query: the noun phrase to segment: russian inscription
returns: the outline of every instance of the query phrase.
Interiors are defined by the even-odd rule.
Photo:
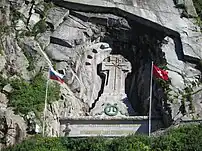
[[[125,136],[133,134],[135,134],[137,130],[141,125],[142,124],[75,124],[67,126],[71,129],[66,137],[67,136],[71,137],[94,136]]]

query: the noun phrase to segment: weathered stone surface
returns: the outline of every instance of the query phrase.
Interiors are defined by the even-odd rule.
[[[31,15],[31,16],[29,20],[29,27],[32,29],[36,23],[40,21],[41,19],[39,14],[35,13],[34,13],[32,14]]]
[[[59,115],[60,117],[59,112],[60,112],[59,103],[61,102],[56,102],[52,103],[49,107],[48,105],[48,109],[46,113],[47,117],[46,115],[46,122],[45,122],[47,127],[46,130],[46,135],[51,137],[55,137],[59,136]]]
[[[61,44],[59,44],[67,47],[70,48],[77,46],[76,45],[84,44],[85,38],[83,31],[80,29],[72,27],[68,25],[70,23],[67,21],[65,21],[53,32],[52,37],[55,39],[52,39],[56,42],[53,43],[57,43],[56,41],[59,40]]]
[[[63,4],[63,7],[65,7],[77,10],[83,11],[87,11],[92,12],[90,11],[105,12],[112,12],[113,9],[117,8],[124,12],[125,11],[139,16],[143,18],[146,18],[154,22],[160,23],[160,20],[159,22],[158,17],[166,17],[163,15],[164,16],[158,16],[159,11],[160,12],[165,14],[165,15],[171,13],[176,13],[178,14],[177,10],[173,8],[174,3],[172,2],[174,1],[157,1],[147,2],[131,1],[133,0],[127,1],[115,1],[97,0],[93,1],[93,0],[82,1],[76,0],[63,0],[58,3],[58,1],[54,1],[58,4]],[[99,9],[93,10],[92,7],[99,7]],[[166,14],[165,12],[165,11],[163,10],[167,10]],[[74,5],[72,4],[76,3],[76,5]]]
[[[11,85],[9,84],[8,84],[3,87],[3,91],[8,92],[6,93],[10,93],[13,89]]]
[[[128,21],[125,18],[121,17],[111,14],[100,14],[96,13],[96,14],[91,13],[87,13],[83,12],[73,11],[72,14],[77,17],[83,20],[84,21],[91,22],[95,24],[98,24],[103,25],[109,27],[130,29],[131,28],[129,24],[128,25]]]
[[[46,122],[45,123],[47,126],[46,131],[46,135],[49,136],[59,136],[60,130],[60,126],[59,119],[65,117],[72,117],[76,118],[77,117],[84,116],[86,113],[85,108],[86,110],[86,107],[84,103],[79,99],[78,99],[68,86],[65,83],[61,88],[61,99],[56,102],[53,103],[48,106],[48,110],[47,110],[45,118]]]
[[[183,43],[183,47],[184,55],[188,56],[189,57],[197,58],[198,59],[202,58],[202,44],[197,42],[197,41],[201,35],[196,35],[196,34],[192,36],[191,37],[184,34],[182,37]],[[195,45],[192,45],[193,44]]]
[[[13,145],[22,141],[26,136],[26,126],[25,122],[22,117],[18,116],[20,115],[16,115],[9,109],[4,112],[1,111],[0,118],[1,123],[0,126],[1,127],[0,136],[1,139],[5,140],[4,144],[2,145],[8,146]]]
[[[67,69],[69,65],[68,64],[68,63],[64,61],[63,63],[62,61],[57,63],[56,64],[56,69],[59,71],[63,71],[66,76],[65,75],[66,79],[70,79],[71,77],[72,76],[68,77],[67,78],[68,75],[66,73],[65,69]]]
[[[16,24],[16,30],[24,30],[22,29],[26,28],[26,26],[24,22],[22,21],[24,20],[18,20],[18,22]]]
[[[0,55],[0,62],[1,62],[0,66],[0,70],[1,72],[3,68],[4,69],[6,62],[6,60],[4,56]]]
[[[24,0],[20,1],[23,3],[19,4],[18,3],[18,7],[20,7],[20,9],[18,9],[18,13],[19,12],[25,16],[25,18],[29,18],[30,14],[29,13],[31,9],[32,5],[32,3],[29,3],[27,6],[24,2]],[[15,5],[14,7],[16,8]],[[33,13],[32,11],[31,13]]]
[[[175,45],[173,39],[172,39],[168,37],[167,37],[164,39],[168,42],[162,46],[162,50],[165,52],[165,56],[168,64],[168,68],[172,70],[177,72],[181,72],[184,68],[184,62],[179,60],[178,57],[178,56],[175,50]],[[173,55],[170,55],[171,54]]]
[[[68,16],[69,12],[69,10],[64,8],[58,7],[54,7],[50,9],[49,9],[47,13],[47,16],[45,21],[49,23],[53,26],[53,29],[55,29],[60,25],[58,24],[62,23],[65,16]]]
[[[171,51],[174,50],[174,44],[172,39],[168,38],[166,38],[166,39],[168,43],[164,45],[163,46],[163,50],[165,53],[166,58],[168,63],[169,73],[170,74],[168,74],[171,79],[171,85],[170,87],[172,90],[169,94],[170,99],[174,102],[171,104],[172,112],[172,117],[174,117],[174,120],[181,119],[190,118],[194,115],[190,113],[189,106],[189,102],[186,107],[187,111],[187,115],[185,116],[181,114],[180,110],[181,102],[183,98],[182,98],[185,92],[184,91],[185,88],[193,82],[199,83],[197,82],[198,78],[196,77],[200,77],[200,71],[193,67],[196,66],[190,63],[186,63],[179,60],[177,55],[175,51]],[[186,55],[192,56],[194,58],[200,58],[201,53],[200,49],[192,48],[191,49],[188,41],[187,45],[183,45],[184,47],[188,46],[190,49],[183,48],[187,51]],[[197,114],[200,114],[200,110],[199,112],[198,107],[200,103],[197,100],[199,99],[194,99],[193,104],[194,108],[198,108],[197,109],[195,113],[194,116],[197,117]],[[182,91],[183,94],[178,93]],[[198,51],[194,52],[192,52],[196,50]],[[200,93],[200,91],[198,95],[197,93],[197,97]],[[193,55],[190,53],[194,53]],[[200,89],[200,88],[201,87],[197,88]],[[192,97],[195,98],[195,96]]]
[[[197,17],[198,16],[194,7],[193,1],[191,0],[185,0],[185,5],[187,13],[192,17]]]
[[[58,1],[54,1],[59,5],[63,4],[61,5],[64,7],[70,8],[74,10],[93,12],[102,12],[104,13],[109,12],[113,13],[113,11],[117,12],[120,16],[126,16],[126,14],[128,18],[133,19],[141,23],[145,22],[146,26],[152,26],[152,28],[158,28],[159,31],[163,28],[157,25],[158,24],[164,26],[180,33],[180,34],[185,32],[190,34],[188,35],[191,36],[195,32],[189,28],[192,26],[197,28],[197,26],[193,24],[192,20],[185,19],[180,18],[180,15],[177,9],[172,6],[174,6],[174,2],[170,0],[171,1],[162,0],[164,1],[158,1],[156,0],[151,2],[127,1],[115,2],[117,1],[94,0],[96,1],[89,0],[85,1],[73,0],[63,0],[58,3]],[[140,19],[143,18],[153,21],[149,24],[144,20]],[[190,42],[191,47],[195,47],[196,43],[192,42]],[[98,7],[100,9],[93,10],[92,8],[94,7]],[[134,15],[135,15],[142,18],[140,18],[136,19]],[[189,5],[189,11],[191,8],[195,9]],[[173,32],[171,31],[166,31],[166,29],[164,30],[167,32]],[[158,23],[154,25],[152,22],[156,23]],[[200,32],[200,29],[196,31]],[[184,42],[184,39],[182,39],[182,42]],[[170,20],[169,22],[166,20]]]
[[[176,72],[170,71],[169,72],[168,71],[169,75],[172,80],[171,82],[174,89],[176,90],[181,89],[179,90],[183,90],[185,86],[184,84],[184,80],[182,76]]]
[[[75,49],[70,48],[62,46],[55,44],[51,44],[45,49],[47,50],[45,50],[49,57],[55,60],[61,61],[66,60],[70,60],[76,57],[75,55],[77,54],[73,53]]]
[[[101,43],[97,43],[93,44],[89,47],[87,47],[87,50],[83,57],[82,55],[80,61],[83,63],[80,69],[80,71],[85,71],[83,72],[79,72],[79,76],[77,77],[80,77],[82,82],[81,84],[82,84],[80,89],[81,95],[82,93],[86,94],[86,98],[84,100],[91,108],[92,106],[92,105],[95,100],[98,96],[101,86],[101,79],[97,74],[97,65],[101,63],[110,53],[112,49],[109,46],[109,44],[99,42]]]
[[[40,45],[33,37],[31,37],[23,39],[23,42],[25,46],[26,50],[27,52],[28,50],[28,54],[32,55],[35,59],[36,60],[38,61],[34,62],[34,66],[35,68],[33,72],[34,74],[40,71],[41,69],[42,68],[47,65],[52,65],[51,61],[50,60]]]
[[[9,100],[7,98],[5,94],[1,93],[0,94],[0,111],[5,111],[7,107],[7,104]]]
[[[16,74],[17,73],[24,79],[25,79],[29,80],[30,78],[29,72],[27,70],[28,65],[29,67],[29,63],[27,59],[22,51],[21,46],[20,48],[17,42],[14,38],[14,35],[10,35],[12,36],[7,36],[6,39],[5,45],[7,49],[5,50],[4,51],[7,56],[7,72],[8,72],[12,75]]]
[[[45,49],[50,43],[50,38],[51,32],[49,31],[45,31],[47,32],[42,33],[37,36],[37,40],[40,45],[42,49],[42,50],[46,50]]]

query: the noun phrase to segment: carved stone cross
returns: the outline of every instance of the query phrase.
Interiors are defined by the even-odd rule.
[[[111,55],[103,61],[102,66],[102,70],[105,75],[106,75],[105,81],[104,92],[102,93],[107,93],[122,94],[124,93],[125,95],[125,79],[127,75],[127,73],[131,71],[131,67],[130,62],[127,61],[123,56],[119,55]]]
[[[119,55],[109,55],[109,57],[105,59],[102,63],[102,67],[101,70],[105,75],[104,88],[103,92],[96,103],[94,108],[92,109],[90,114],[94,116],[106,116],[110,117],[117,116],[127,116],[129,115],[129,111],[131,108],[129,109],[130,103],[125,101],[127,97],[126,93],[125,92],[125,81],[127,74],[127,73],[131,71],[131,66],[130,62],[126,60],[123,56]]]

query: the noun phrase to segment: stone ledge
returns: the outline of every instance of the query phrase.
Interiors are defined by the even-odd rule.
[[[72,10],[84,12],[105,13],[117,14],[117,15],[122,17],[126,17],[137,22],[141,24],[143,24],[154,29],[158,31],[164,32],[175,37],[179,38],[179,34],[174,27],[171,26],[166,24],[162,24],[159,20],[155,13],[156,12],[161,11],[162,14],[164,12],[160,10],[151,11],[153,10],[151,10],[142,8],[138,5],[134,7],[133,5],[131,6],[113,2],[114,1],[96,0],[87,0],[83,1],[77,0],[53,0],[54,3],[59,6],[62,7]],[[178,13],[174,8],[170,7],[169,8],[171,14],[174,10]],[[180,16],[180,14],[172,13],[178,16]],[[148,6],[149,8],[149,4],[147,4]]]
[[[137,116],[121,117],[100,117],[86,116],[83,116],[79,117],[74,117],[60,118],[59,121],[68,121],[72,120],[70,121],[83,120],[113,120],[111,121],[116,120],[124,120],[122,121],[127,120],[148,120],[148,116]],[[161,117],[152,117],[152,119],[161,119]]]

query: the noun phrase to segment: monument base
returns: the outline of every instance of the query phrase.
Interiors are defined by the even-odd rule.
[[[125,136],[134,134],[139,133],[148,134],[148,117],[146,116],[138,116],[122,118],[112,118],[114,119],[108,118],[97,118],[93,117],[88,117],[70,118],[60,119],[60,136],[73,137],[84,137],[103,136],[110,137]],[[161,120],[157,118],[153,118],[152,121],[152,130],[158,129],[163,126],[162,125]]]

